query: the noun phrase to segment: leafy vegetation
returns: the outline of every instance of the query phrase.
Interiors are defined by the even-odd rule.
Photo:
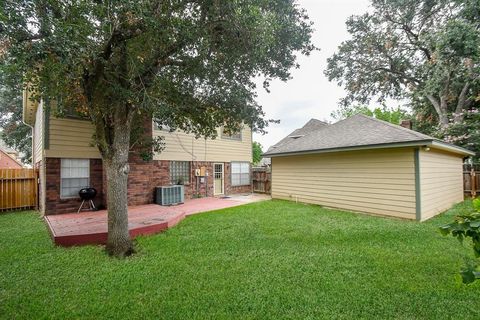
[[[137,238],[138,254],[126,259],[109,259],[101,247],[92,246],[73,248],[54,247],[40,216],[32,212],[4,214],[0,216],[0,318],[19,319],[45,318],[52,319],[79,318],[112,319],[121,318],[200,319],[479,319],[478,302],[480,282],[464,287],[456,276],[462,263],[461,258],[472,249],[453,245],[456,240],[440,235],[438,225],[446,223],[472,205],[468,202],[459,205],[446,214],[423,223],[363,215],[283,201],[268,201],[191,216],[172,229],[159,235]]]
[[[32,144],[31,137],[31,128],[26,125],[22,122],[22,95],[21,97],[22,88],[19,82],[19,79],[13,79],[11,82],[6,79],[5,75],[0,72],[0,128],[3,128],[0,132],[0,139],[4,141],[6,145],[21,153],[23,163],[31,163]]]
[[[476,0],[421,0],[371,0],[371,11],[362,15],[352,16],[346,23],[352,39],[342,42],[334,56],[329,58],[325,73],[329,79],[344,87],[347,93],[341,104],[340,114],[349,106],[356,103],[364,105],[375,99],[383,103],[390,98],[406,101],[411,108],[415,121],[415,129],[477,152],[480,145],[480,121],[478,115],[480,108],[480,3]]]
[[[258,165],[260,162],[262,158],[263,151],[262,149],[262,145],[259,143],[254,141],[252,145],[252,151],[253,163],[254,165]]]
[[[208,138],[216,137],[218,126],[222,126],[230,133],[239,130],[243,123],[247,123],[255,130],[264,132],[268,123],[260,106],[255,100],[257,89],[253,78],[263,77],[265,89],[272,79],[289,80],[291,68],[298,68],[297,55],[307,55],[316,48],[310,42],[312,27],[306,12],[293,1],[268,1],[258,0],[236,1],[181,1],[125,0],[67,2],[29,0],[20,2],[6,1],[0,8],[0,71],[22,80],[27,85],[35,100],[44,99],[46,107],[61,115],[68,111],[74,111],[89,119],[95,128],[94,143],[100,152],[106,176],[109,214],[109,229],[107,249],[114,256],[130,255],[134,250],[128,234],[127,207],[128,156],[133,146],[138,146],[132,134],[154,118],[158,124]]]
[[[405,110],[399,107],[395,108],[388,108],[387,106],[377,107],[372,110],[367,106],[357,105],[353,106],[347,105],[349,106],[339,106],[341,107],[330,114],[334,119],[339,120],[347,118],[356,114],[362,114],[398,125],[402,120],[407,120],[413,117]]]
[[[447,125],[449,121],[461,122],[463,112],[469,108],[479,94],[480,46],[480,31],[479,24],[480,4],[475,0],[460,1],[454,0],[421,1],[411,0],[371,0],[372,11],[359,16],[353,16],[347,22],[347,28],[353,38],[342,43],[335,54],[328,61],[327,76],[341,85],[348,91],[343,103],[348,104],[354,101],[365,103],[375,96],[383,102],[386,98],[402,99],[406,98],[412,102],[427,102],[435,112],[441,125]]]
[[[454,238],[455,236],[462,244],[465,238],[471,238],[475,258],[480,258],[480,197],[472,201],[472,208],[470,208],[455,217],[455,221],[445,225],[440,228],[441,233],[445,235],[451,234]],[[469,262],[465,268],[461,272],[463,282],[469,284],[480,278],[479,263]]]

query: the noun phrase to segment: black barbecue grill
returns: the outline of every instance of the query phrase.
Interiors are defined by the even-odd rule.
[[[88,188],[83,188],[79,190],[79,195],[82,200],[81,206],[80,207],[77,212],[78,213],[82,210],[84,203],[87,202],[90,206],[89,210],[96,210],[95,204],[94,204],[93,200],[97,194],[97,190],[95,188],[91,187],[86,187]]]

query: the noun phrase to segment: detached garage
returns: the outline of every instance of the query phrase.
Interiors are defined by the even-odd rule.
[[[313,119],[269,149],[264,156],[272,158],[272,198],[284,199],[373,214],[398,217],[423,221],[432,217],[450,208],[453,204],[463,201],[463,159],[474,154],[470,151],[444,142],[409,129],[362,115],[356,115],[332,125]]]

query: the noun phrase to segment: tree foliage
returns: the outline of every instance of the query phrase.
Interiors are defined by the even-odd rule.
[[[22,160],[25,164],[31,162],[32,145],[31,136],[31,128],[26,125],[22,122],[22,108],[21,85],[18,79],[11,82],[5,80],[5,75],[0,74],[0,126],[3,130],[0,133],[0,139],[4,141],[6,145],[18,151],[22,156]]]
[[[399,107],[395,108],[388,108],[387,106],[377,107],[372,109],[367,106],[359,105],[352,106],[342,106],[338,109],[331,113],[332,117],[337,120],[341,120],[347,118],[356,114],[363,114],[372,117],[398,125],[403,120],[411,119],[412,116],[405,110]]]
[[[445,127],[436,132],[437,136],[445,140],[446,141],[470,150],[476,153],[472,158],[474,162],[478,162],[480,158],[480,108],[477,107],[463,112],[463,121],[458,123],[452,122]]]
[[[262,159],[263,152],[262,147],[263,146],[259,143],[254,141],[252,144],[252,148],[253,162],[254,165],[258,165]]]
[[[450,121],[460,123],[463,119],[463,112],[470,109],[473,103],[479,96],[480,45],[480,3],[476,0],[457,1],[453,0],[371,0],[372,10],[362,15],[351,17],[346,24],[352,39],[343,42],[336,53],[328,60],[328,66],[325,72],[331,81],[335,81],[346,89],[347,95],[342,101],[345,106],[356,102],[366,104],[373,98],[383,101],[388,98],[409,100],[414,110],[418,106],[428,106],[435,114],[435,120],[445,127]]]
[[[132,245],[128,235],[127,200],[128,157],[131,146],[136,144],[131,139],[132,128],[139,128],[153,116],[159,124],[193,133],[197,136],[215,137],[219,126],[224,126],[226,131],[237,132],[244,123],[263,133],[267,124],[261,106],[256,103],[256,88],[253,78],[260,76],[265,79],[264,88],[275,78],[288,81],[291,68],[297,67],[296,55],[309,53],[315,48],[310,44],[311,24],[305,11],[293,1],[269,0],[222,1],[218,0],[182,0],[170,1],[148,0],[119,0],[70,2],[34,0],[20,2],[7,0],[1,8],[0,19],[1,72],[13,73],[24,81],[37,98],[42,97],[49,108],[55,100],[55,112],[61,115],[66,110],[74,110],[88,118],[95,127],[94,142],[101,154],[107,178],[107,193],[109,216],[109,235],[107,248],[113,255],[124,255],[132,252]]]
[[[439,229],[443,235],[451,235],[456,238],[462,243],[466,238],[470,238],[472,242],[472,246],[474,253],[476,259],[480,258],[480,198],[472,200],[472,211],[456,216],[455,221],[449,224],[443,226]],[[464,283],[469,284],[480,278],[480,272],[478,264],[479,263],[469,262],[461,272],[461,275]]]

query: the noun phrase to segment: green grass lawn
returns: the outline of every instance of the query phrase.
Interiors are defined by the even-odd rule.
[[[35,212],[0,214],[0,318],[170,318],[192,319],[222,318],[273,319],[283,318],[308,319],[331,318],[430,319],[480,319],[480,283],[464,286],[457,273],[472,250],[451,237],[442,237],[437,227],[451,220],[452,216],[467,204],[459,205],[448,213],[424,223],[376,217],[324,209],[320,207],[280,201],[267,201],[188,217],[176,227],[162,234],[139,238],[137,242],[138,254],[125,260],[108,258],[101,247],[90,246],[67,249],[53,246],[43,221]]]

